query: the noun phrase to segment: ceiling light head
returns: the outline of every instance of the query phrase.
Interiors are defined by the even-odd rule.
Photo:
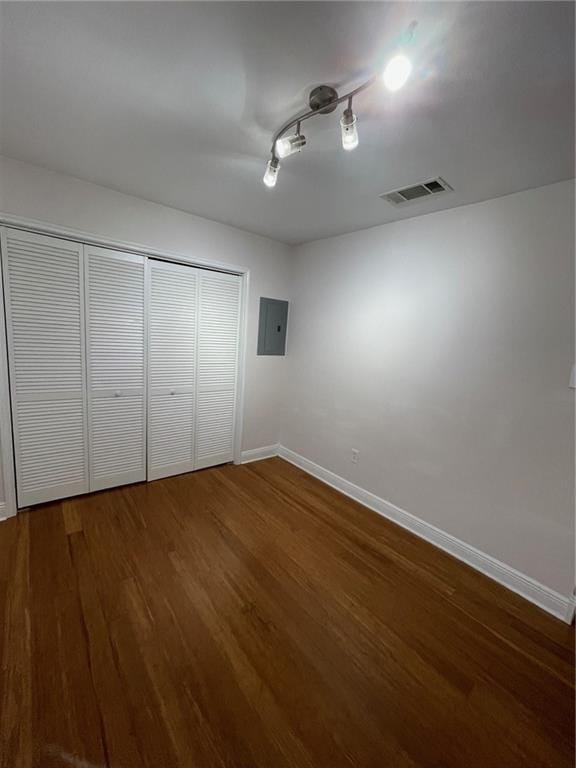
[[[401,53],[393,57],[388,63],[384,71],[383,76],[384,83],[388,90],[394,92],[400,89],[407,82],[412,70],[412,65],[409,59]]]
[[[351,107],[348,107],[344,112],[340,121],[342,144],[344,150],[349,151],[353,150],[358,146],[359,142],[357,127],[357,120],[356,116],[353,112]]]
[[[278,139],[275,144],[275,151],[278,157],[282,159],[300,151],[306,144],[306,138],[300,134],[292,136],[286,136]]]
[[[266,171],[263,178],[263,183],[269,188],[275,187],[277,180],[278,173],[280,168],[280,164],[277,157],[272,157],[267,164]]]

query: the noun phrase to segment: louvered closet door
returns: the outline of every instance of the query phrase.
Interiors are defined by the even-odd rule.
[[[199,269],[198,381],[196,403],[196,436],[195,467],[201,468],[233,461],[237,384],[241,283],[241,277]]]
[[[18,503],[21,507],[89,491],[87,447],[82,244],[10,229],[2,232],[2,259],[5,283],[7,327],[17,482]]]
[[[148,260],[149,312],[148,425],[148,480],[191,471],[194,469],[194,417],[196,382],[197,308],[198,272],[194,268],[160,261]]]
[[[145,451],[146,426],[145,391],[145,351],[144,294],[145,265],[143,257],[85,245],[88,387],[88,406],[90,461],[90,489],[95,490],[145,480],[146,474]]]

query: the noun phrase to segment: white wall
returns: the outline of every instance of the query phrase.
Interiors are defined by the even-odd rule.
[[[287,447],[567,596],[574,586],[574,426],[573,391],[567,387],[574,356],[574,187],[569,181],[497,199],[304,245],[297,249],[289,332],[290,392],[281,441]],[[355,467],[350,461],[352,448],[360,449],[360,461]]]
[[[77,230],[102,237],[125,241],[155,249],[175,252],[185,256],[250,268],[245,411],[244,410],[243,450],[278,442],[283,383],[286,378],[286,357],[260,357],[256,356],[259,296],[289,299],[291,249],[286,245],[208,220],[129,196],[89,183],[0,156],[0,212]]]

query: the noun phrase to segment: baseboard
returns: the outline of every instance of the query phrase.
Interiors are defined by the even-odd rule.
[[[6,501],[0,502],[0,522],[6,521],[16,516],[18,511],[16,505],[14,501]]]
[[[278,443],[273,445],[265,446],[260,448],[242,451],[241,456],[241,463],[244,464],[274,457],[278,455],[280,447]]]
[[[476,569],[554,616],[569,624],[573,621],[575,606],[573,595],[568,597],[560,594],[522,573],[409,513],[294,452],[280,445],[276,453],[266,455],[277,455],[358,502],[389,519]]]

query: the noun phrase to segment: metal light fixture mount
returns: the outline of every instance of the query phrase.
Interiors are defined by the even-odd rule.
[[[310,110],[322,114],[328,114],[332,112],[337,108],[338,100],[338,94],[335,88],[328,85],[319,85],[310,92],[309,101]]]

